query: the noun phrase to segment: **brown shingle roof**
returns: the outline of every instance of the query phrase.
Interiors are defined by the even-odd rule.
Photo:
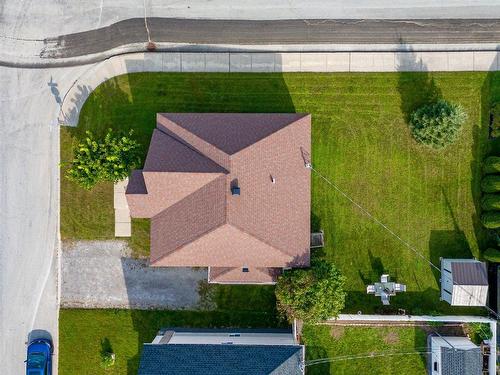
[[[151,217],[151,263],[160,266],[192,266],[239,267],[246,265],[253,269],[309,265],[310,217],[310,171],[304,167],[303,152],[310,153],[310,116],[302,114],[158,114],[158,128],[154,133],[142,175],[132,173],[127,196],[133,217]],[[231,195],[232,185],[239,185],[240,195]],[[148,194],[141,193],[144,184]]]
[[[248,267],[247,272],[243,272],[243,267],[237,267],[233,268],[225,267],[210,267],[208,276],[210,283],[241,283],[245,284],[260,283],[275,283],[278,277],[281,273],[281,268],[266,268],[260,267],[254,268]]]

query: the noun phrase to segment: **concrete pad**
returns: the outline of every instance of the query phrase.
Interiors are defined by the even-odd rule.
[[[251,54],[247,53],[230,53],[230,71],[233,72],[251,72],[252,70],[252,59]]]
[[[383,53],[374,53],[370,52],[362,53],[358,53],[352,52],[350,59],[350,71],[355,72],[371,72],[375,71],[386,72],[392,72],[396,70],[395,63],[395,58],[394,53],[389,52]]]
[[[181,72],[203,72],[205,69],[205,54],[201,53],[181,53]]]
[[[449,70],[448,61],[448,56],[447,52],[419,52],[417,55],[421,61],[422,65],[422,71],[440,71],[444,72]]]
[[[274,53],[251,53],[251,62],[252,72],[274,72],[275,66],[274,62],[275,56],[274,58]]]
[[[178,52],[170,52],[166,53],[162,53],[162,71],[167,72],[180,72],[181,70],[181,54]]]
[[[162,54],[160,53],[150,52],[144,54],[144,71],[147,72],[161,72],[162,70]]]
[[[127,73],[133,73],[140,72],[144,71],[144,53],[133,53],[135,54],[125,55],[124,59],[124,63],[126,68]]]
[[[128,209],[128,204],[124,193],[120,193],[116,192],[114,194],[114,208],[117,209],[121,208],[126,209],[124,208]]]
[[[128,183],[128,178],[125,179],[114,184],[114,192],[119,192],[124,194],[126,190]]]
[[[341,52],[337,53],[327,53],[326,71],[331,72],[348,72],[350,69],[350,53],[346,52]]]
[[[125,223],[115,222],[115,237],[131,237],[131,223]]]
[[[499,65],[498,64],[498,52],[490,51],[483,52],[473,52],[474,56],[474,71],[494,71],[498,70]]]
[[[299,72],[301,65],[301,53],[275,53],[275,72]]]
[[[422,71],[422,63],[420,57],[414,52],[411,51],[407,52],[395,52],[395,65],[396,71]]]
[[[449,71],[470,71],[474,70],[474,53],[471,51],[463,51],[459,52],[448,52],[448,67]]]
[[[327,63],[327,53],[303,53],[301,56],[301,71],[306,72],[322,72],[326,71]]]
[[[200,282],[206,283],[207,275],[207,268],[149,267],[147,259],[133,259],[126,240],[111,240],[109,241],[79,241],[63,244],[61,259],[62,282],[61,289],[61,304],[65,307],[108,308],[136,308],[149,309],[153,308],[184,309],[199,309],[200,297],[198,291]]]
[[[126,209],[115,209],[115,224],[118,223],[130,223],[131,221],[130,212],[128,208]]]
[[[205,53],[205,72],[229,72],[229,53]]]

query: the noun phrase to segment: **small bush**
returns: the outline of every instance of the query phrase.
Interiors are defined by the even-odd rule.
[[[482,209],[486,211],[495,210],[500,210],[500,194],[487,194],[482,197],[481,204]]]
[[[423,106],[411,114],[410,119],[410,129],[414,137],[418,142],[433,148],[438,149],[445,147],[455,141],[467,116],[463,108],[459,105],[450,103],[441,99],[436,103]]]
[[[481,182],[481,188],[483,192],[487,193],[491,193],[500,192],[500,175],[487,175],[489,176],[485,176]]]
[[[108,338],[104,338],[101,342],[100,359],[101,357],[101,366],[105,369],[112,367],[115,363],[115,355],[111,346],[111,344]]]
[[[484,172],[489,174],[492,173],[496,173],[500,172],[500,157],[494,156],[490,156],[485,159],[483,165]]]
[[[488,211],[490,212],[486,212],[481,215],[481,221],[483,225],[487,228],[491,229],[500,228],[500,212],[498,211]]]
[[[140,162],[139,151],[139,144],[134,140],[130,138],[132,131],[129,133],[129,137],[125,136],[115,135],[110,128],[103,140],[95,140],[91,132],[86,132],[87,136],[83,142],[74,147],[73,152],[74,156],[70,167],[66,172],[66,177],[70,180],[75,182],[85,189],[90,190],[98,183],[102,181],[118,182],[128,177],[131,170],[139,166]]]
[[[283,275],[279,277],[275,291],[278,311],[287,317],[290,322],[297,318],[306,322],[316,322],[320,320],[337,317],[341,310],[344,308],[346,295],[344,288],[346,279],[337,269],[334,265],[325,261],[315,260],[308,269],[296,269],[285,271]]]
[[[464,325],[465,331],[470,338],[472,342],[478,345],[485,340],[490,340],[492,337],[492,332],[488,323],[468,323]]]
[[[492,248],[488,248],[483,254],[484,259],[488,260],[488,261],[496,263],[500,263],[500,250]]]

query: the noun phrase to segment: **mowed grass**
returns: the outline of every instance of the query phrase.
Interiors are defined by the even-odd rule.
[[[303,342],[306,346],[306,361],[312,361],[320,359],[330,359],[322,363],[315,364],[311,363],[306,367],[308,375],[324,375],[328,374],[343,375],[356,375],[360,374],[381,375],[399,374],[412,375],[422,375],[426,374],[425,354],[421,354],[426,350],[426,333],[418,327],[376,327],[330,326],[321,325],[317,326],[306,325],[303,330],[302,335]]]
[[[207,312],[193,311],[161,311],[139,310],[102,310],[62,309],[60,313],[59,326],[59,375],[73,375],[126,374],[133,375],[137,374],[143,343],[152,341],[159,329],[170,327],[194,327],[207,328],[216,327],[220,328],[229,327],[263,328],[280,326],[279,322],[265,312],[247,311],[223,311],[219,310]],[[101,367],[100,352],[107,339],[117,358],[114,366],[106,370]]]
[[[365,293],[366,285],[376,281],[382,273],[388,273],[398,282],[407,284],[407,292],[392,299],[388,312],[402,308],[411,313],[470,313],[478,310],[454,309],[439,301],[439,275],[428,262],[439,265],[439,257],[479,257],[488,237],[478,221],[479,186],[481,175],[480,162],[490,147],[487,135],[488,108],[490,103],[500,99],[500,75],[493,73],[426,73],[320,74],[314,73],[266,74],[190,74],[144,73],[119,76],[101,85],[84,104],[78,128],[61,128],[61,157],[63,161],[71,159],[71,146],[89,130],[99,135],[109,128],[127,131],[133,128],[145,155],[158,112],[306,112],[312,114],[312,155],[314,168],[357,204],[363,207],[411,246],[413,250],[375,222],[316,173],[312,172],[312,220],[314,229],[324,229],[326,246],[315,253],[336,264],[346,276],[348,294],[346,311],[380,312],[382,308],[380,300]],[[61,184],[61,234],[64,239],[113,238],[112,186],[104,183],[89,194],[63,178]],[[412,109],[437,98],[443,98],[463,105],[469,117],[456,143],[444,150],[436,151],[416,144],[408,130],[407,119]],[[136,246],[146,248],[144,240],[131,239]]]

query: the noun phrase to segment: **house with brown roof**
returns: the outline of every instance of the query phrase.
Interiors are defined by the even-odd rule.
[[[151,218],[151,266],[168,267],[209,267],[209,283],[273,283],[283,268],[308,267],[310,260],[310,170],[306,167],[311,149],[311,117],[307,114],[281,114],[159,113],[157,117],[157,126],[153,132],[144,168],[132,172],[126,192],[126,196],[132,218]]]

